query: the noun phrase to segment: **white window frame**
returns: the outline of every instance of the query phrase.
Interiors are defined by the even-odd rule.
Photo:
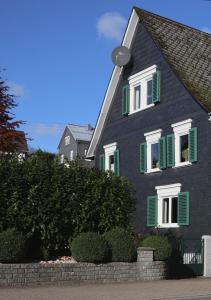
[[[191,129],[192,125],[192,119],[187,119],[187,120],[180,122],[172,124],[171,126],[173,129],[174,134],[175,138],[175,167],[180,167],[184,166],[191,165],[191,162],[187,161],[185,162],[181,162],[180,143],[180,137],[185,135],[189,135],[189,130]]]
[[[152,168],[152,162],[151,155],[152,150],[152,144],[159,143],[159,139],[161,138],[162,130],[163,129],[158,129],[158,130],[146,133],[144,135],[146,139],[147,147],[147,173],[149,173],[161,171],[160,168]]]
[[[178,223],[163,223],[163,199],[167,198],[171,198],[178,197],[178,196],[181,191],[181,186],[183,186],[179,183],[174,184],[162,186],[156,186],[155,189],[157,190],[158,200],[158,208],[157,213],[158,211],[157,222],[157,227],[162,228],[176,228],[180,227]],[[169,210],[170,211],[169,213],[171,216],[171,205],[172,201],[170,201]]]
[[[154,106],[155,105],[154,103],[147,105],[147,83],[148,81],[153,79],[153,74],[156,73],[157,69],[157,65],[154,65],[148,68],[129,77],[128,79],[130,87],[130,114],[136,113],[136,112],[144,110]],[[134,107],[135,93],[135,87],[139,86],[140,84],[141,88],[141,106],[140,108],[135,110]]]
[[[115,143],[117,142],[113,143],[103,146],[105,154],[105,171],[106,171],[110,170],[109,161],[110,156],[114,155],[115,150],[116,152],[117,147],[117,143]]]
[[[69,145],[70,143],[70,136],[66,136],[65,139],[65,146]]]
[[[74,150],[70,150],[70,161],[73,161],[74,157]]]
[[[63,164],[64,162],[64,154],[61,154],[60,159],[60,163]]]

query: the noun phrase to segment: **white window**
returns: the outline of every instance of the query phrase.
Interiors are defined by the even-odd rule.
[[[70,143],[70,136],[66,136],[65,139],[65,146],[69,145]]]
[[[180,193],[181,189],[181,184],[179,184],[181,183],[163,186],[157,186],[156,188],[158,196],[158,227],[167,228],[175,227],[179,227],[178,222],[177,224],[178,214],[178,194]]]
[[[161,138],[161,134],[162,130],[160,129],[155,131],[154,131],[144,134],[145,138],[146,136],[147,148],[147,173],[160,171],[159,152],[159,139]]]
[[[72,149],[70,152],[70,160],[72,161],[74,158],[74,151]]]
[[[60,161],[63,165],[64,161],[64,155],[63,153],[60,157]]]
[[[114,172],[114,153],[117,148],[117,143],[114,143],[104,146],[105,156],[105,170],[109,170]]]
[[[175,138],[175,167],[183,166],[191,164],[189,161],[189,131],[191,128],[192,123],[192,119],[189,119],[182,122],[176,123],[171,125],[173,129]]]
[[[154,106],[153,102],[152,85],[153,74],[157,71],[157,67],[158,66],[154,65],[128,78],[130,87],[130,100],[131,98],[130,105],[130,113],[134,113],[141,110]]]

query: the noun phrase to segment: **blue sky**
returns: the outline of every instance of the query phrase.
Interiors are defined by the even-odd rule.
[[[29,144],[33,147],[55,152],[64,127],[66,123],[90,124],[95,125],[98,114],[113,66],[111,60],[111,53],[114,47],[119,45],[131,10],[134,5],[208,32],[211,32],[211,2],[203,0],[143,0],[139,1],[123,0],[23,0],[0,0],[0,30],[1,34],[0,57],[0,66],[7,69],[1,76],[7,79],[12,91],[17,97],[19,105],[15,112],[17,119],[25,120],[26,124],[23,128],[33,140]]]

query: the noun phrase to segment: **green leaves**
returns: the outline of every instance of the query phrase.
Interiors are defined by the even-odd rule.
[[[0,182],[0,231],[9,228],[13,227],[30,237],[36,236],[40,241],[41,247],[51,253],[66,251],[68,244],[68,239],[71,239],[82,232],[92,231],[102,233],[116,226],[127,227],[130,222],[131,215],[134,210],[134,201],[129,183],[122,177],[117,177],[113,174],[101,172],[96,169],[90,169],[82,167],[79,162],[71,162],[68,168],[59,163],[55,155],[45,152],[39,151],[29,156],[21,164],[15,156],[10,157],[0,156],[0,176],[2,179]]]

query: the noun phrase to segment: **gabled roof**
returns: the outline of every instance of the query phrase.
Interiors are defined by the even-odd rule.
[[[206,33],[188,26],[182,24],[137,8],[134,9],[142,22],[171,65],[174,69],[179,77],[192,94],[208,111],[211,111],[211,34]]]
[[[74,139],[76,140],[85,141],[89,142],[91,139],[93,134],[94,128],[90,125],[84,125],[68,124],[67,126],[70,131],[72,134]]]
[[[138,8],[134,7],[126,30],[122,45],[130,48],[137,28],[137,24],[141,21],[169,63],[180,79],[194,97],[207,111],[211,112],[211,35],[193,28],[157,15]],[[123,69],[124,68],[114,67],[112,76],[108,86],[98,119],[94,133],[88,150],[87,157],[91,157],[95,155],[95,150],[105,123],[108,110],[110,106]]]

